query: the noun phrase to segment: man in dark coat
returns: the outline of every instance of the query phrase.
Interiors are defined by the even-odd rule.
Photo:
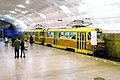
[[[30,43],[32,47],[33,42],[33,38],[34,37],[30,36]]]
[[[15,37],[13,35],[12,40],[12,46],[14,46]]]
[[[24,40],[22,39],[20,44],[21,48],[21,56],[20,56],[22,59],[22,52],[24,54],[23,58],[25,58],[25,53],[24,49],[25,51]]]

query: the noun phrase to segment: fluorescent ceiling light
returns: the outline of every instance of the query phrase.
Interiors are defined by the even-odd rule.
[[[21,13],[25,14],[29,11],[21,11]]]
[[[1,20],[6,20],[3,18],[1,18]]]
[[[44,14],[40,13],[38,14],[43,18],[47,18]]]
[[[15,14],[17,12],[13,11],[8,11],[11,13]]]
[[[18,9],[15,9],[15,11],[18,11]]]
[[[33,21],[31,18],[27,17],[27,18],[29,21]]]
[[[16,6],[21,8],[25,8],[25,6],[23,5],[16,5]]]
[[[18,24],[18,23],[14,21],[13,23],[16,27]]]
[[[60,6],[61,9],[66,13],[71,13],[71,12],[68,7],[63,5],[64,6]]]
[[[27,0],[26,3],[27,4],[29,4],[31,2]]]

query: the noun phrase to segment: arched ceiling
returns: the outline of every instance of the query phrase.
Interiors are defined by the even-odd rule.
[[[119,27],[120,23],[120,0],[83,0],[0,0],[0,14],[9,16],[8,15],[14,18],[14,20],[19,19],[17,20],[22,20],[22,21],[29,26],[26,28],[32,28],[37,24],[41,24],[43,28],[44,27],[60,27],[65,26],[71,23],[72,21],[77,20],[82,20],[90,22],[94,23],[93,24],[92,26],[102,28],[106,30],[110,30],[116,29],[116,30],[120,29]]]

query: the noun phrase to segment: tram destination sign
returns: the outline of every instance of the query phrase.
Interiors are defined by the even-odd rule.
[[[91,45],[97,45],[97,31],[91,31]]]

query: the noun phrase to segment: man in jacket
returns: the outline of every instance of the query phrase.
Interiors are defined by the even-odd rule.
[[[19,50],[20,44],[20,40],[17,39],[19,38],[17,38],[14,43],[15,51],[15,57],[13,58],[19,58]]]

